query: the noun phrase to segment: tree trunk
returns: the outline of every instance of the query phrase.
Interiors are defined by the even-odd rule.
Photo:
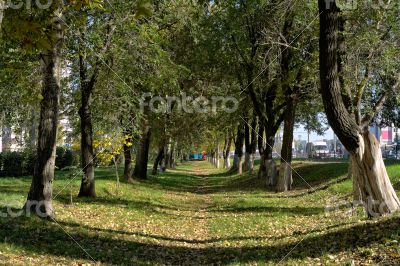
[[[245,172],[249,171],[249,167],[251,152],[252,152],[250,140],[250,127],[248,124],[248,119],[246,118],[245,117],[246,121],[244,124],[245,129],[244,133],[245,132],[244,136],[245,136],[244,140],[245,144],[245,157],[243,165],[243,171]]]
[[[164,144],[160,145],[157,156],[154,162],[152,173],[152,175],[157,175],[158,171],[158,167],[161,163],[162,159],[164,156],[164,145],[162,145]]]
[[[249,159],[247,169],[250,174],[253,174],[254,170],[254,164],[256,152],[258,138],[256,129],[257,125],[257,119],[256,115],[254,115],[253,120],[251,127],[251,132],[250,134],[251,138],[249,150]]]
[[[272,156],[274,144],[275,144],[275,135],[274,133],[267,130],[266,133],[266,144],[265,148],[263,152],[262,160],[263,160],[260,166],[258,177],[263,179],[266,180],[267,184],[270,186],[275,186],[276,184],[277,172],[276,165],[274,161]]]
[[[87,70],[83,70],[83,63],[81,58],[81,103],[82,104],[79,113],[81,120],[81,153],[82,159],[81,166],[84,173],[81,183],[80,191],[78,197],[96,197],[95,188],[94,163],[93,138],[93,128],[91,110],[91,100],[93,92],[94,87],[94,83],[88,82],[86,78],[86,74],[82,72],[85,72]]]
[[[216,162],[215,166],[218,170],[220,167],[220,148],[219,144],[217,144],[216,151]]]
[[[229,169],[230,167],[230,149],[232,141],[232,139],[229,135],[229,133],[227,133],[227,135],[225,139],[224,149],[223,151],[224,167],[225,169]]]
[[[51,50],[44,51],[41,56],[42,73],[43,77],[41,94],[43,98],[40,105],[40,116],[37,147],[37,157],[32,182],[24,208],[25,211],[34,212],[40,217],[54,219],[55,214],[52,202],[54,172],[55,168],[56,141],[58,122],[60,87],[60,82],[61,64],[60,59],[62,44],[63,34],[61,16],[61,3],[57,1],[57,8],[53,13],[51,26],[49,32],[52,34],[53,46]]]
[[[175,166],[175,143],[173,143],[175,142],[171,143],[170,147],[169,162],[169,168],[173,169],[177,168]]]
[[[6,4],[5,0],[0,0],[0,31],[2,27],[2,23],[4,16],[4,12],[6,8]]]
[[[235,143],[235,152],[233,165],[232,170],[237,173],[240,174],[244,173],[243,172],[243,167],[242,169],[243,164],[242,160],[243,154],[244,131],[244,127],[242,124],[238,126],[238,128],[237,135]]]
[[[8,123],[4,125],[2,129],[2,137],[1,135],[2,141],[2,152],[10,152],[12,149],[12,131],[11,126],[8,125]]]
[[[294,129],[295,113],[296,105],[293,99],[288,99],[287,106],[284,123],[284,128],[283,141],[281,155],[281,161],[278,180],[277,183],[277,192],[285,192],[291,189],[293,181],[292,176],[292,168],[291,164],[292,160],[292,155],[293,133]]]
[[[323,0],[319,0],[320,20],[320,68],[321,90],[324,105],[328,120],[335,133],[350,154],[352,163],[352,168],[354,183],[354,196],[356,201],[361,200],[364,205],[368,216],[384,215],[392,213],[400,208],[400,203],[388,177],[381,153],[379,144],[374,135],[368,132],[368,128],[359,126],[346,107],[341,94],[344,88],[341,88],[341,84],[339,75],[338,56],[338,36],[340,17],[340,11],[334,0],[330,1],[327,7],[328,2]]]
[[[354,200],[361,202],[366,205],[365,206],[367,213],[370,217],[380,216],[382,214],[392,213],[399,209],[400,202],[390,182],[383,160],[379,143],[374,135],[369,132],[367,132],[359,136],[360,140],[360,147],[356,152],[351,154],[353,180],[354,188]]]
[[[147,179],[147,170],[149,154],[150,141],[151,137],[151,130],[146,119],[147,118],[143,118],[142,132],[138,151],[137,152],[135,167],[134,169],[133,176],[140,179]]]
[[[129,182],[133,181],[132,180],[131,178],[132,172],[132,161],[131,146],[124,144],[123,148],[124,152],[124,179]],[[128,136],[130,137],[127,140],[127,142],[132,143],[132,137]]]
[[[164,166],[164,167],[163,171],[167,171],[165,170],[170,167],[170,161],[171,155],[170,157],[171,147],[171,143],[170,145],[171,140],[169,140],[168,144],[165,145],[164,158],[163,162]]]

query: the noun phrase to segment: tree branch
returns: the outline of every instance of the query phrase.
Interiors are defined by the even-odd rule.
[[[370,124],[372,120],[382,109],[387,98],[392,95],[395,90],[399,87],[400,83],[400,73],[398,73],[395,84],[392,86],[390,90],[386,90],[381,96],[375,105],[372,112],[369,113],[365,115],[361,122],[362,129],[363,128],[367,128]]]

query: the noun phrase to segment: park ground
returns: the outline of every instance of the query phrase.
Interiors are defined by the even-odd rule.
[[[147,181],[122,182],[118,188],[113,168],[102,168],[97,170],[97,199],[81,199],[75,197],[79,187],[78,177],[69,184],[74,175],[64,172],[57,172],[54,190],[57,222],[50,222],[34,217],[0,217],[0,264],[13,265],[259,265],[400,265],[400,215],[396,214],[390,217],[366,219],[360,209],[352,210],[348,204],[351,200],[351,180],[346,179],[347,163],[342,161],[326,162],[295,161],[294,190],[285,194],[276,193],[253,175],[238,176],[222,170],[217,170],[207,162],[191,162],[180,164],[177,169],[151,177]],[[30,185],[30,178],[0,178],[0,199],[4,214],[6,205],[13,204],[19,209],[23,204]],[[393,162],[386,162],[388,171],[396,190],[400,191],[400,166]],[[70,204],[70,191],[73,195],[73,205]]]

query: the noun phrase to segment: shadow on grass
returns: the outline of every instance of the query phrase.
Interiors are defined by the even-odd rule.
[[[300,189],[309,188],[308,183],[312,186],[318,186],[322,184],[344,176],[348,173],[348,163],[338,162],[320,162],[322,163],[317,163],[302,165],[300,164],[296,165],[295,172],[293,172],[293,178],[294,182],[293,185],[294,189]]]
[[[341,252],[352,252],[357,257],[358,247],[367,247],[375,243],[381,243],[384,239],[399,238],[400,230],[399,225],[400,219],[396,217],[388,220],[383,220],[377,223],[359,224],[354,226],[306,236],[301,242],[297,241],[260,246],[242,246],[235,247],[215,246],[197,247],[169,245],[164,245],[159,242],[151,243],[133,238],[129,236],[116,238],[114,232],[99,232],[95,229],[80,227],[72,227],[39,221],[35,219],[0,220],[0,239],[7,239],[7,243],[21,248],[26,252],[44,255],[62,256],[74,259],[89,259],[87,254],[75,243],[75,241],[81,245],[95,261],[107,264],[122,265],[163,264],[186,265],[203,265],[218,264],[222,265],[260,262],[275,263],[280,262],[286,254],[286,259],[298,259],[315,258],[330,254],[337,254]],[[372,259],[375,263],[381,261],[382,257],[369,255],[368,259]],[[385,261],[385,263],[399,263],[398,258],[396,262]],[[381,254],[385,252],[384,247],[379,250]],[[69,236],[63,231],[68,230]]]
[[[94,231],[108,233],[116,235],[124,235],[142,237],[157,240],[186,243],[195,244],[211,244],[228,241],[245,241],[249,240],[253,241],[274,240],[278,240],[294,236],[304,236],[311,233],[318,233],[337,228],[343,226],[353,224],[351,223],[344,223],[332,225],[321,229],[315,229],[309,232],[300,232],[296,231],[291,234],[280,236],[262,236],[258,237],[252,236],[234,236],[214,238],[210,238],[203,240],[190,239],[175,237],[171,237],[159,235],[155,235],[141,232],[131,232],[120,230],[107,229],[87,226],[88,225],[81,225],[77,223],[69,222],[58,222],[60,225],[75,228],[86,229],[90,231]]]
[[[325,212],[325,209],[322,207],[290,207],[268,206],[256,206],[252,207],[233,206],[225,208],[217,209],[213,209],[209,210],[210,212],[225,213],[247,213],[251,212],[262,213],[269,213],[273,214],[277,213],[290,215],[293,216],[304,216],[317,215]]]

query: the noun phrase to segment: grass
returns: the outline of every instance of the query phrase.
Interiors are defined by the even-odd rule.
[[[343,161],[317,162],[295,160],[294,190],[287,193],[276,193],[253,175],[238,176],[215,169],[207,162],[182,163],[178,169],[154,176],[145,181],[136,181],[132,184],[121,183],[118,192],[112,167],[99,169],[96,173],[97,199],[81,199],[75,197],[79,189],[79,180],[74,180],[69,187],[70,173],[57,172],[53,193],[62,192],[56,198],[57,223],[46,222],[34,217],[0,217],[0,264],[21,265],[123,265],[207,265],[211,264],[228,265],[274,265],[278,263],[286,265],[352,265],[399,264],[400,260],[400,220],[399,215],[376,219],[367,219],[359,213],[349,215],[345,205],[350,199],[351,181],[346,179],[347,163]],[[13,207],[21,207],[30,185],[30,178],[1,178],[0,183],[0,204],[3,208],[11,202]],[[388,160],[387,170],[398,191],[400,182],[400,165]],[[327,205],[343,206],[330,212],[324,211]],[[69,205],[69,190],[73,191],[74,199],[73,206]]]

